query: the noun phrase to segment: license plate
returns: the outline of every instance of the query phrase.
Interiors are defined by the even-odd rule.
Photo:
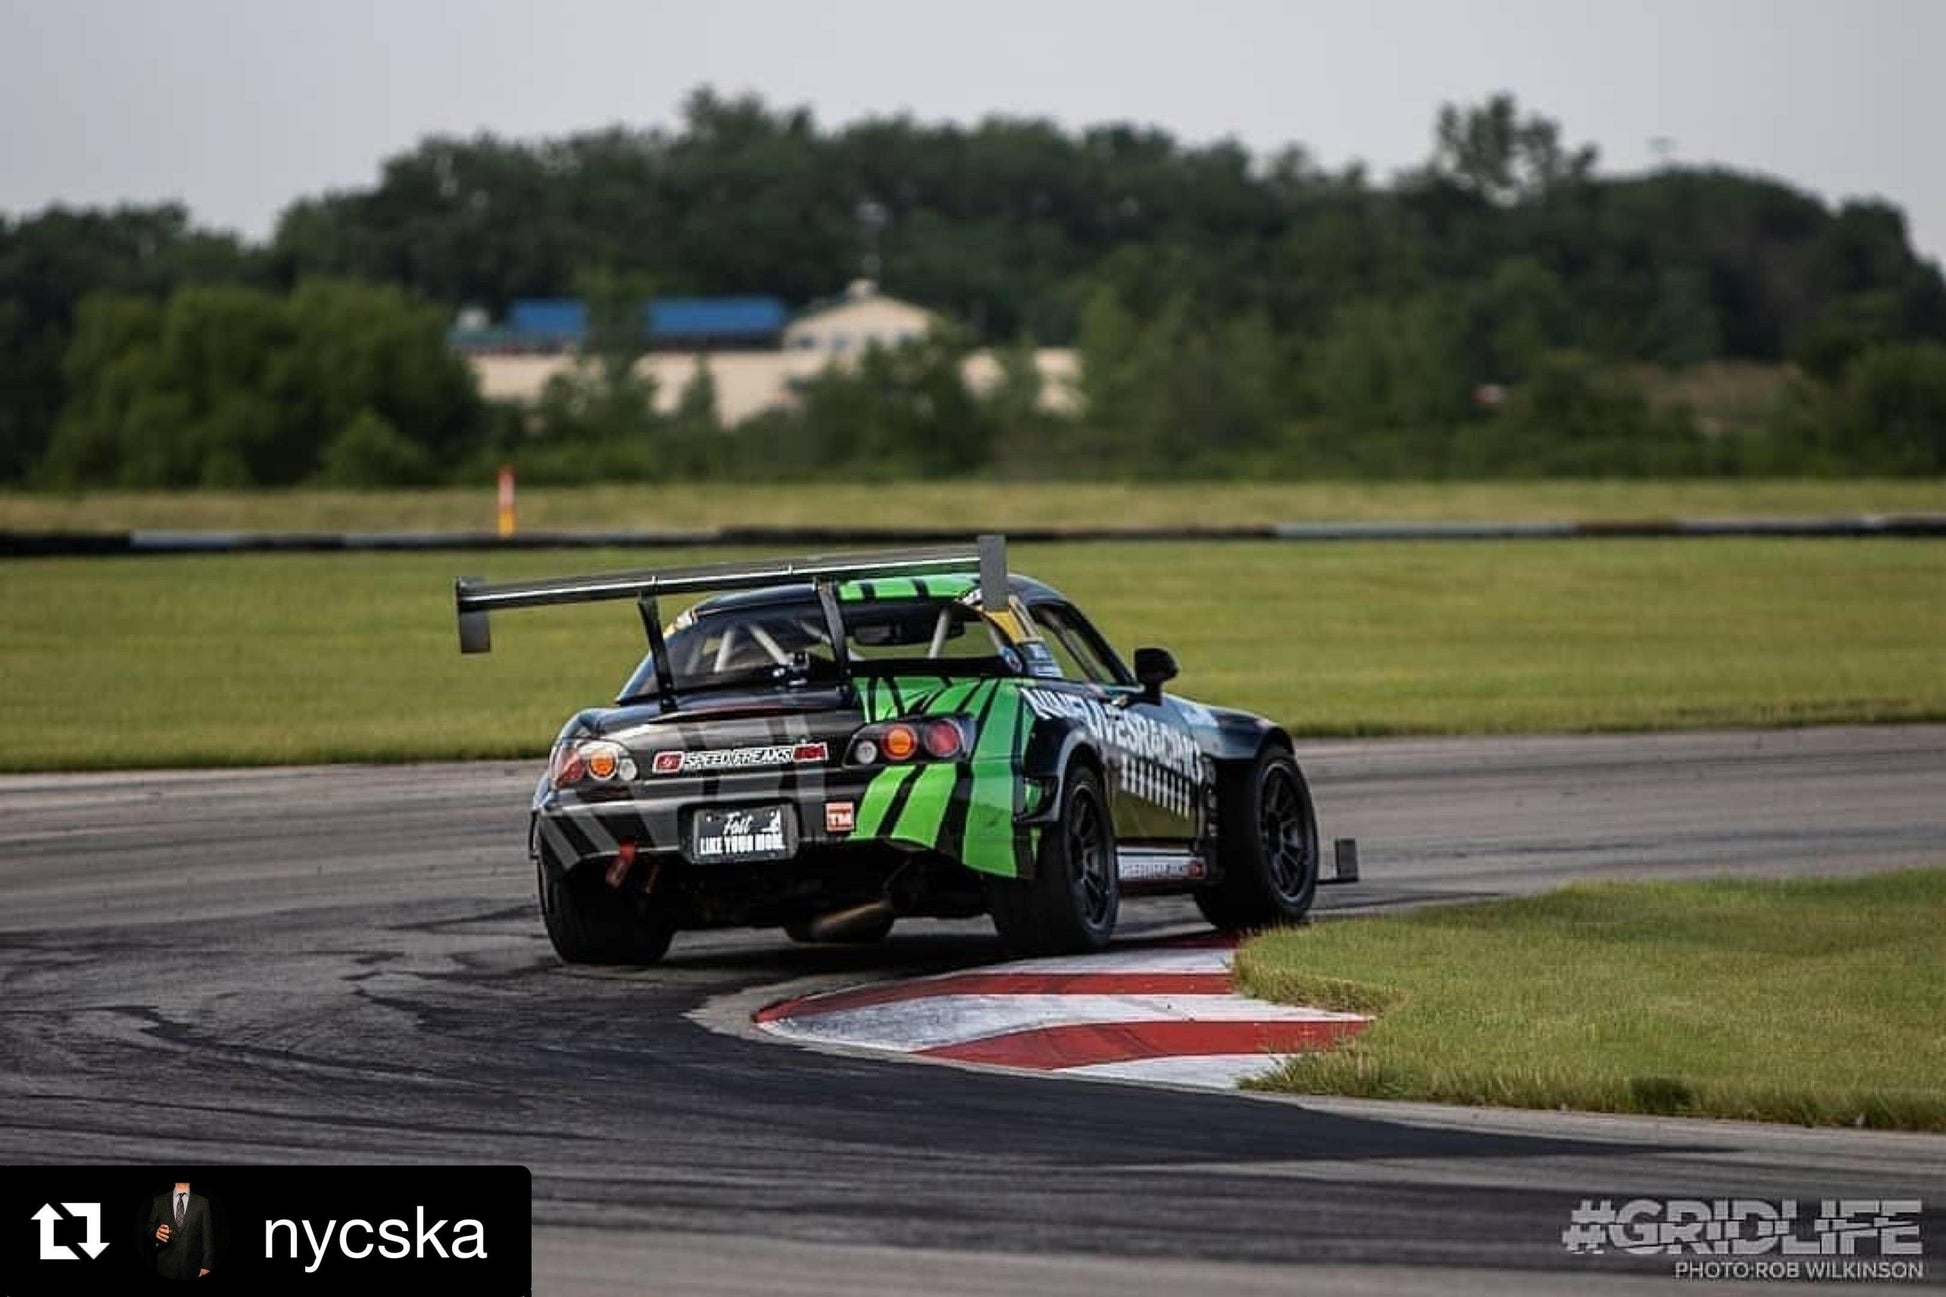
[[[785,859],[793,854],[794,845],[786,806],[775,805],[763,807],[726,809],[704,809],[696,811],[691,822],[690,858],[697,863],[739,862]]]

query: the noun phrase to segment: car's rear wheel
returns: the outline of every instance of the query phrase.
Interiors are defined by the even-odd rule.
[[[1320,861],[1317,821],[1308,786],[1291,753],[1281,748],[1267,748],[1247,771],[1219,783],[1218,861],[1221,868],[1221,881],[1195,893],[1198,908],[1213,925],[1226,930],[1253,929],[1300,921],[1314,900]]]
[[[1120,900],[1114,831],[1098,777],[1086,767],[1077,767],[1066,778],[1060,817],[1042,832],[1032,879],[991,879],[988,883],[989,908],[999,935],[1013,953],[1023,955],[1088,953],[1104,948],[1113,936]]]
[[[670,922],[655,915],[639,913],[632,899],[607,886],[599,871],[589,865],[559,873],[538,862],[540,901],[545,926],[555,951],[566,963],[606,965],[649,965],[658,962],[668,950],[675,930]]]

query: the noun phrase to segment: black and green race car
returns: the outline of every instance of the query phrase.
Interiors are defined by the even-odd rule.
[[[638,601],[649,650],[612,705],[578,712],[563,728],[533,799],[529,841],[546,929],[566,962],[646,964],[661,958],[679,929],[778,925],[805,942],[877,940],[902,916],[967,917],[989,912],[1005,944],[1023,955],[1090,952],[1109,942],[1124,894],[1188,893],[1216,926],[1242,930],[1304,916],[1319,881],[1319,835],[1311,796],[1286,732],[1256,715],[1199,704],[1163,692],[1178,666],[1166,649],[1136,649],[1132,668],[1060,591],[1007,570],[1003,539],[983,536],[976,545],[531,582],[456,584],[462,650],[489,649],[488,614],[497,609],[609,599]],[[715,592],[663,626],[658,596]]]

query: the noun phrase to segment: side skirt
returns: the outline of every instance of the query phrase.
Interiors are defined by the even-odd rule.
[[[1212,872],[1205,852],[1179,846],[1155,847],[1130,845],[1118,845],[1117,871],[1124,890],[1172,889],[1208,881]]]

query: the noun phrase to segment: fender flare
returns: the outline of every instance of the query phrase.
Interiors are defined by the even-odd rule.
[[[1268,749],[1280,749],[1296,761],[1296,746],[1288,732],[1279,726],[1266,723],[1253,743],[1226,744],[1223,750],[1209,754],[1220,778],[1252,768]]]
[[[1106,775],[1106,764],[1098,744],[1078,719],[1057,716],[1037,720],[1029,733],[1020,762],[1021,777],[1026,780],[1047,782],[1050,794],[1040,809],[1023,818],[1031,822],[1046,822],[1052,818],[1051,808],[1058,806],[1069,768],[1077,761],[1088,763],[1101,777]]]

